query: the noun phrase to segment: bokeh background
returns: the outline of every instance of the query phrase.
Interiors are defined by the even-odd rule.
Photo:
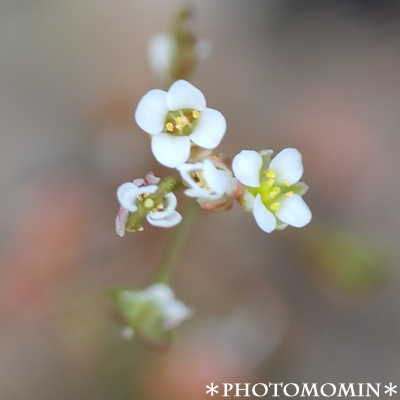
[[[212,40],[213,52],[192,81],[205,93],[209,106],[220,110],[228,121],[228,131],[221,146],[228,158],[245,149],[297,147],[303,154],[305,167],[304,181],[311,187],[305,198],[315,216],[311,224],[302,230],[291,228],[268,235],[259,230],[252,216],[236,205],[229,213],[202,213],[191,235],[173,280],[177,295],[197,311],[192,319],[182,325],[171,349],[160,354],[135,341],[124,341],[103,294],[108,287],[120,285],[144,288],[152,281],[168,232],[148,227],[141,233],[117,237],[113,222],[118,209],[115,190],[122,183],[144,175],[149,169],[162,176],[168,172],[154,162],[146,135],[134,124],[133,113],[140,96],[157,85],[147,64],[146,45],[152,34],[167,29],[174,14],[182,4],[177,1],[95,0],[1,0],[0,5],[0,190],[1,194],[0,231],[0,396],[2,400],[206,399],[205,384],[228,382],[363,382],[400,383],[399,181],[400,159],[400,5],[399,1],[192,0],[195,12],[194,28],[200,38]]]

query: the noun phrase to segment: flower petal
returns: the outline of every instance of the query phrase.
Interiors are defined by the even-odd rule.
[[[148,53],[149,63],[151,67],[157,78],[161,80],[165,80],[169,76],[173,59],[177,51],[177,45],[172,35],[165,33],[160,33],[153,36],[149,43],[148,49]]]
[[[189,157],[191,148],[190,141],[189,137],[185,136],[175,136],[165,133],[161,133],[152,137],[151,146],[153,154],[157,160],[157,161],[166,166],[171,168],[175,168],[184,163]]]
[[[173,212],[166,217],[167,218],[159,219],[153,219],[151,214],[148,214],[147,217],[148,222],[154,226],[161,227],[172,227],[180,223],[182,219],[182,217],[177,211],[173,211]]]
[[[217,194],[221,196],[227,191],[230,186],[232,178],[227,172],[217,169],[211,161],[206,159],[204,162],[204,166],[203,175],[206,183],[211,190]]]
[[[162,323],[162,328],[166,330],[172,329],[179,325],[181,322],[189,317],[193,314],[192,310],[187,307],[182,301],[176,299],[167,303],[164,303],[163,308],[164,319]]]
[[[117,197],[122,207],[134,213],[137,209],[136,203],[137,199],[137,197],[140,193],[139,192],[139,188],[131,182],[127,182],[121,185],[120,185],[118,189],[117,190]]]
[[[220,143],[226,131],[226,121],[223,115],[218,111],[210,108],[206,108],[206,109],[202,111],[198,119],[192,134],[189,136],[192,141],[199,146],[208,149],[213,149],[217,147]]]
[[[261,196],[262,195],[258,194],[255,199],[253,207],[253,214],[258,225],[262,230],[268,233],[272,232],[276,227],[277,221],[273,213],[268,210],[264,205],[261,200]]]
[[[291,185],[299,181],[303,174],[303,169],[302,158],[301,154],[297,149],[291,148],[286,148],[276,155],[269,165],[268,169],[274,171],[276,175],[275,181],[278,185],[287,180]]]
[[[173,290],[167,285],[163,283],[155,283],[151,285],[146,289],[141,292],[150,298],[154,300],[163,302],[174,301],[175,297],[175,294]]]
[[[178,80],[172,84],[168,92],[166,99],[169,110],[173,111],[183,109],[195,109],[201,112],[206,108],[206,100],[202,92],[197,88],[190,83],[184,80]]]
[[[162,211],[150,212],[152,220],[153,219],[162,219],[173,213],[177,206],[177,199],[174,193],[166,193],[165,197],[167,204],[165,210]]]
[[[143,186],[139,188],[138,189],[137,191],[139,196],[140,195],[147,193],[147,194],[151,194],[155,193],[158,189],[158,186],[156,185],[149,185],[147,186]]]
[[[257,152],[253,150],[243,150],[234,157],[232,164],[232,168],[237,179],[243,184],[247,186],[254,187],[260,187],[260,173],[263,162],[262,156]]]
[[[159,89],[154,89],[145,94],[139,102],[135,114],[135,119],[140,128],[151,135],[157,134],[163,131],[166,120],[168,109],[166,100],[167,96],[167,92]]]
[[[302,197],[296,194],[293,194],[292,197],[284,198],[280,203],[281,205],[279,210],[275,212],[278,218],[285,223],[295,227],[302,227],[308,224],[311,220],[312,216],[311,212],[309,208],[302,198]]]
[[[201,161],[193,164],[188,163],[182,164],[177,167],[185,184],[190,186],[190,188],[185,190],[185,194],[189,197],[199,197],[207,195],[208,191],[205,189],[199,186],[197,182],[193,178],[190,173],[196,171],[201,171],[204,169],[204,165]]]

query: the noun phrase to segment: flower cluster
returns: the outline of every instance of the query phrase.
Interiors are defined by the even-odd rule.
[[[303,174],[302,156],[298,150],[291,148],[284,149],[271,160],[272,150],[244,150],[234,156],[231,170],[215,150],[226,133],[226,120],[219,111],[207,107],[205,98],[201,91],[185,80],[177,80],[167,92],[157,89],[152,90],[145,94],[138,104],[135,114],[136,121],[143,130],[151,136],[151,148],[156,159],[162,164],[170,168],[176,168],[181,176],[182,183],[188,187],[184,192],[186,196],[195,198],[203,210],[228,210],[236,198],[245,211],[252,212],[259,227],[266,232],[283,229],[287,226],[302,227],[310,222],[312,215],[302,196],[308,188],[304,183],[299,182]],[[157,201],[151,196],[159,192],[159,179],[151,175],[147,179],[125,183],[118,188],[117,194],[121,207],[116,223],[118,235],[123,236],[129,212],[136,213],[140,204],[145,211],[142,215],[152,226],[173,227],[181,221],[182,217],[176,210],[177,200],[172,188]],[[136,230],[144,229],[141,225]]]
[[[224,137],[227,127],[226,121],[221,112],[209,107],[202,92],[182,77],[194,69],[196,43],[190,33],[183,28],[186,16],[181,16],[174,35],[160,35],[153,39],[150,48],[151,65],[160,79],[171,83],[168,90],[154,89],[146,93],[139,102],[135,112],[136,123],[150,137],[152,153],[159,163],[173,170],[179,179],[171,175],[161,179],[148,172],[145,178],[123,183],[117,191],[120,209],[116,219],[116,231],[121,237],[127,232],[143,231],[142,221],[146,220],[155,227],[175,227],[185,218],[177,210],[178,201],[175,193],[182,188],[187,197],[195,199],[202,209],[208,211],[224,211],[231,208],[235,199],[245,211],[252,213],[259,227],[265,232],[284,229],[288,226],[303,227],[311,221],[312,213],[302,198],[308,187],[301,180],[303,173],[302,157],[298,149],[286,148],[272,158],[273,150],[243,150],[233,158],[232,162],[224,157],[217,148]],[[112,292],[112,298],[126,321],[128,328],[158,342],[164,342],[171,330],[191,314],[190,309],[176,299],[172,290],[163,283],[157,283],[142,291],[118,289]],[[163,274],[159,281],[165,282]]]

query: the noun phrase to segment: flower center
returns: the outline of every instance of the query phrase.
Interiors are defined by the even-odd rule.
[[[190,175],[197,184],[199,186],[202,188],[209,190],[209,188],[204,178],[203,174],[201,170],[194,172],[190,172]]]
[[[271,211],[273,212],[279,210],[281,205],[280,201],[284,198],[293,196],[294,192],[292,187],[288,181],[285,181],[279,184],[276,184],[276,175],[274,171],[268,170],[262,170],[260,176],[260,187],[255,188],[251,187],[246,188],[255,196],[260,193],[263,204]]]
[[[200,116],[200,112],[197,110],[180,110],[176,111],[169,111],[165,125],[164,132],[167,133],[181,136],[185,136],[190,135],[193,131],[194,127],[197,122],[197,120]]]

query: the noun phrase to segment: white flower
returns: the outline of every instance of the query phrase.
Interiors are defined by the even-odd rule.
[[[204,161],[191,164],[182,164],[177,168],[181,174],[182,179],[190,188],[185,190],[185,194],[190,197],[207,199],[211,200],[215,200],[219,199],[226,194],[231,195],[236,186],[237,179],[233,178],[232,174],[226,170],[218,169],[211,160],[205,159]]]
[[[155,204],[154,202],[149,196],[157,191],[158,187],[157,185],[151,185],[138,187],[134,183],[126,182],[117,189],[117,197],[120,203],[121,208],[116,220],[116,227],[117,233],[121,236],[123,236],[125,224],[126,224],[128,217],[126,210],[133,212],[137,211],[139,202],[143,204],[149,211],[146,217],[149,223],[155,226],[162,227],[172,227],[178,224],[182,220],[182,216],[176,211],[177,201],[176,196],[172,193],[167,193],[162,204]]]
[[[123,290],[120,294],[120,300],[126,303],[142,304],[147,310],[152,320],[156,319],[160,325],[160,329],[167,331],[172,329],[179,325],[184,320],[190,317],[193,313],[191,309],[187,307],[184,303],[176,298],[173,290],[168,285],[161,283],[156,283],[141,291]],[[139,313],[141,318],[143,318],[143,313]]]
[[[291,148],[287,148],[278,153],[271,162],[272,150],[264,150],[259,153],[252,150],[242,150],[233,160],[232,167],[235,175],[245,186],[244,194],[238,200],[246,211],[252,211],[258,225],[264,232],[271,232],[275,229],[283,229],[288,225],[296,227],[303,227],[311,221],[312,215],[310,209],[301,197],[308,189],[307,185],[299,181],[303,174],[302,156],[298,150]]]
[[[162,82],[167,82],[172,80],[172,70],[174,65],[174,61],[178,55],[179,47],[176,38],[171,34],[163,32],[153,36],[149,42],[148,51],[148,57],[150,66],[157,78]],[[208,58],[212,51],[212,44],[208,41],[197,41],[194,46],[194,55],[196,59],[195,62],[200,64],[207,58]]]
[[[179,80],[172,85],[168,92],[158,89],[151,90],[141,98],[135,113],[136,122],[144,131],[152,135],[151,145],[154,156],[161,164],[171,168],[175,168],[187,161],[190,155],[191,147],[191,142],[206,149],[213,149],[218,146],[226,131],[226,120],[219,111],[206,107],[206,101],[202,92],[187,81]]]

